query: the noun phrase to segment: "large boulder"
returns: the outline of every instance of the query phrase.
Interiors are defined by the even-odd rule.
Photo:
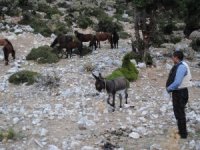
[[[182,43],[177,43],[175,46],[175,50],[181,50],[184,54],[186,59],[188,59],[192,60],[194,58],[195,54],[195,52],[192,48],[191,46],[190,48],[188,43],[184,43],[180,42]]]
[[[196,30],[194,31],[190,34],[189,39],[194,40],[198,38],[200,38],[200,31]]]

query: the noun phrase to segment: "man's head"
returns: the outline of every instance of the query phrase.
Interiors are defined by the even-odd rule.
[[[174,63],[175,64],[176,64],[183,60],[184,56],[183,52],[181,51],[175,51],[173,54],[172,59]]]

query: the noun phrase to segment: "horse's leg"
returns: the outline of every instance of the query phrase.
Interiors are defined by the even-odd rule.
[[[14,60],[15,58],[15,52],[16,51],[12,50],[12,56]]]
[[[99,42],[98,40],[97,45],[99,45],[99,49],[100,47],[100,40]]]
[[[125,103],[127,104],[127,100],[128,96],[127,89],[125,91],[125,99],[126,99]]]
[[[120,108],[122,108],[122,96],[123,95],[119,94],[120,104]]]
[[[72,58],[72,47],[70,50],[70,58]]]
[[[83,50],[82,42],[79,46],[79,49],[80,57],[82,57],[82,48]]]
[[[7,49],[5,47],[3,48],[4,54],[5,65],[8,65],[8,58],[9,54]]]
[[[107,99],[107,103],[110,105],[111,105],[110,100],[110,93]]]
[[[112,105],[115,109],[115,93],[112,93],[113,97],[113,101]]]

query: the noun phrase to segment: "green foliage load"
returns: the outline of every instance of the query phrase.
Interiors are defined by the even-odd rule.
[[[43,63],[41,64],[48,63],[55,63],[59,61],[59,59],[55,53],[53,53],[53,49],[50,47],[46,45],[44,46],[42,46],[37,48],[33,48],[31,51],[26,57],[27,60],[33,60],[38,62],[39,63]]]
[[[123,57],[123,60],[122,67],[117,69],[113,71],[111,75],[107,76],[107,79],[112,80],[118,77],[124,77],[128,80],[130,81],[134,81],[137,80],[139,72],[138,71],[135,66],[130,60],[130,56],[131,55],[127,54]]]
[[[37,77],[41,76],[39,74],[39,73],[26,70],[22,70],[24,71],[20,71],[16,73],[15,73],[9,77],[9,82],[14,84],[17,85],[25,83],[28,83],[25,85],[31,85],[35,82],[36,82]]]

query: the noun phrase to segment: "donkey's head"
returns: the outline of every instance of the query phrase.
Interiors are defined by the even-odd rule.
[[[95,84],[96,90],[100,92],[104,89],[105,89],[105,79],[103,78],[102,77],[100,73],[99,72],[99,77],[98,77],[92,73],[93,76],[96,80]]]

